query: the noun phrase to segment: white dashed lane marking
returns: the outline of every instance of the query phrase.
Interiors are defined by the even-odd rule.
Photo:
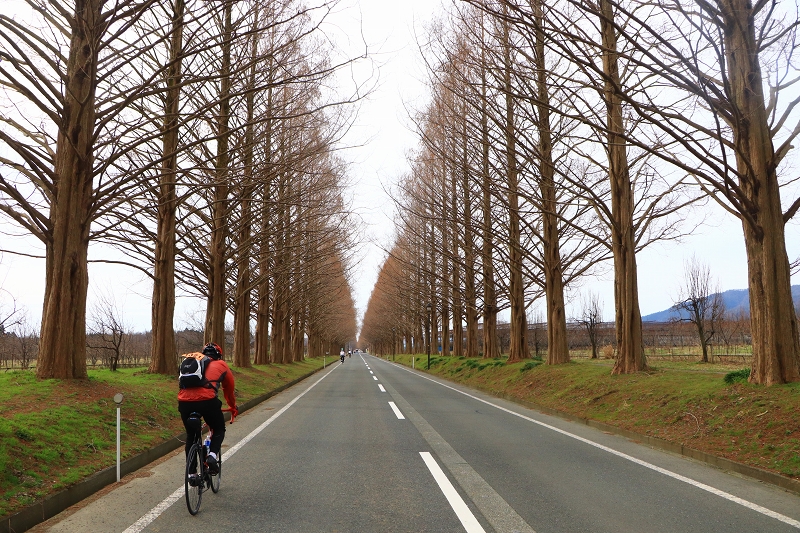
[[[486,533],[482,527],[435,460],[429,452],[419,452],[423,460],[464,527],[467,533]]]
[[[395,402],[390,401],[389,404],[398,419],[403,420],[405,419],[405,417],[396,405]]]

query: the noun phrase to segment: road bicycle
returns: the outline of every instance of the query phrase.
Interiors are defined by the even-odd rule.
[[[203,423],[199,413],[191,413],[187,420],[187,426],[195,428],[197,436],[188,453],[186,460],[184,486],[185,484],[185,496],[187,507],[191,515],[196,515],[199,511],[202,499],[202,494],[210,488],[214,494],[219,491],[221,481],[222,459],[222,451],[218,455],[216,472],[212,473],[206,463],[207,455],[209,451],[210,441],[214,431],[210,429],[204,441],[202,437],[202,431],[207,425]],[[234,416],[232,412],[230,423],[234,422]],[[222,411],[233,411],[229,408]]]

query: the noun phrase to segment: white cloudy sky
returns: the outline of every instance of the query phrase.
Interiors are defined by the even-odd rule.
[[[369,140],[366,145],[349,150],[344,156],[351,162],[352,194],[353,208],[363,219],[367,236],[387,246],[392,234],[392,202],[383,190],[391,186],[407,169],[405,155],[415,145],[416,139],[409,126],[408,109],[420,109],[425,101],[424,71],[415,41],[440,8],[440,0],[405,0],[399,3],[380,0],[346,0],[332,16],[327,31],[348,33],[355,47],[362,32],[379,66],[379,84],[369,99],[363,103],[360,115],[347,140],[348,144],[359,145]],[[671,305],[682,278],[684,261],[694,255],[710,267],[722,290],[747,288],[746,263],[741,227],[735,219],[718,208],[710,207],[709,223],[683,242],[654,246],[638,256],[641,308],[643,315],[662,310]],[[90,268],[90,307],[99,294],[113,293],[118,303],[124,307],[125,322],[134,330],[150,329],[150,283],[138,273],[94,264]],[[7,255],[0,256],[0,287],[14,295],[19,303],[27,308],[32,323],[39,323],[44,275],[43,261]],[[366,243],[357,254],[362,258],[353,281],[356,304],[363,313],[384,255],[379,245]],[[203,302],[180,299],[176,311],[176,327],[202,323]],[[607,321],[613,317],[612,280],[608,278],[587,280],[583,287],[600,294],[604,302],[604,314]],[[800,255],[800,227],[794,223],[787,227],[787,242],[790,260]],[[4,237],[2,248],[19,247],[20,243]],[[574,294],[575,302],[568,316],[577,313],[578,294]],[[3,8],[12,4],[2,0]]]

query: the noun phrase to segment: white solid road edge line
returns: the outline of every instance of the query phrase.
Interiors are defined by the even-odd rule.
[[[677,480],[681,481],[764,515],[775,519],[793,527],[800,529],[800,521],[774,511],[734,495],[647,462],[611,448],[516,412],[445,384],[426,376],[415,373],[399,364],[399,367],[425,379],[478,401],[538,425],[587,444]]]
[[[428,468],[467,532],[468,533],[486,533],[482,527],[435,460],[429,452],[419,452],[422,458]]]
[[[396,405],[395,402],[389,401],[389,404],[398,419],[402,420],[406,419],[402,413]]]
[[[124,533],[139,533],[184,495],[185,488],[182,486],[175,491],[138,520],[132,525],[122,532]],[[225,459],[227,460],[241,448],[256,436],[287,410],[296,402],[332,372],[332,369],[311,385],[304,391],[275,413],[270,418],[260,425],[235,445],[225,452]]]

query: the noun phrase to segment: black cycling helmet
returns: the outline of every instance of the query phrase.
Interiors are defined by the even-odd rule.
[[[213,359],[222,359],[223,357],[222,348],[221,350],[220,346],[214,343],[209,343],[204,346],[202,352],[203,354],[212,358]]]

